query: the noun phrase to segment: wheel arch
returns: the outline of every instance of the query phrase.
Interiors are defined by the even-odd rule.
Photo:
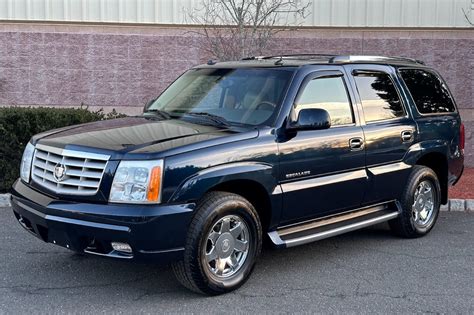
[[[221,191],[238,194],[246,199],[253,205],[257,212],[261,221],[262,227],[264,231],[267,231],[269,226],[271,225],[272,217],[272,208],[271,201],[270,197],[264,187],[259,183],[255,181],[246,179],[239,179],[237,180],[231,180],[224,182],[212,187],[208,192],[213,191]]]
[[[436,174],[438,178],[440,184],[441,192],[441,203],[445,205],[448,201],[448,161],[446,155],[439,152],[429,152],[419,157],[417,161],[416,160],[416,165],[420,165],[428,167],[433,170]]]
[[[404,160],[408,165],[422,165],[431,168],[436,174],[440,183],[441,193],[441,203],[445,205],[448,201],[448,178],[449,166],[448,162],[449,150],[449,145],[447,141],[437,140],[430,140],[426,141],[420,142],[411,146]]]
[[[260,217],[263,229],[265,231],[274,226],[278,221],[281,209],[281,190],[273,173],[274,169],[272,165],[264,163],[252,162],[240,162],[221,165],[202,170],[183,182],[170,199],[170,202],[178,202],[183,201],[190,202],[196,202],[200,199],[207,193],[213,191],[223,191],[238,194],[247,199],[255,208]]]

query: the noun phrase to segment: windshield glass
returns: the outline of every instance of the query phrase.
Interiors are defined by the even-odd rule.
[[[179,78],[150,105],[147,111],[162,111],[174,115],[198,117],[198,116],[220,118],[229,123],[253,125],[270,125],[278,112],[279,107],[294,70],[289,69],[275,69],[255,68],[253,69],[194,69],[187,72]]]

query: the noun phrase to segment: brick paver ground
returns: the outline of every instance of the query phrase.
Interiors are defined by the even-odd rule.
[[[455,186],[450,188],[449,198],[458,199],[474,199],[474,167],[465,169],[461,178]]]

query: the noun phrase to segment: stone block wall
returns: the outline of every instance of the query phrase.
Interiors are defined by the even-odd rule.
[[[96,108],[114,109],[129,114],[139,113],[146,102],[158,94],[170,83],[188,68],[206,61],[209,57],[197,48],[198,38],[186,28],[150,26],[128,26],[67,24],[3,23],[0,27],[0,106],[38,106],[77,106],[84,104]],[[466,164],[474,167],[474,29],[429,30],[424,29],[386,29],[312,28],[290,33],[281,33],[274,40],[267,54],[316,53],[404,56],[419,59],[439,70],[447,81],[457,101],[467,130]]]

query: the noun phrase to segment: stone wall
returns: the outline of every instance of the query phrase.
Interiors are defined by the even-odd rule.
[[[150,26],[137,26],[37,24],[2,23],[0,27],[0,105],[78,106],[82,103],[94,107],[114,108],[125,113],[138,113],[146,101],[159,93],[182,72],[192,66],[206,61],[208,57],[196,48],[197,38],[186,28]],[[292,53],[312,53],[398,55],[421,59],[441,72],[455,96],[467,129],[466,164],[474,167],[474,78],[474,29],[435,30],[407,29],[327,29],[304,29],[290,34],[281,33],[267,54]]]

